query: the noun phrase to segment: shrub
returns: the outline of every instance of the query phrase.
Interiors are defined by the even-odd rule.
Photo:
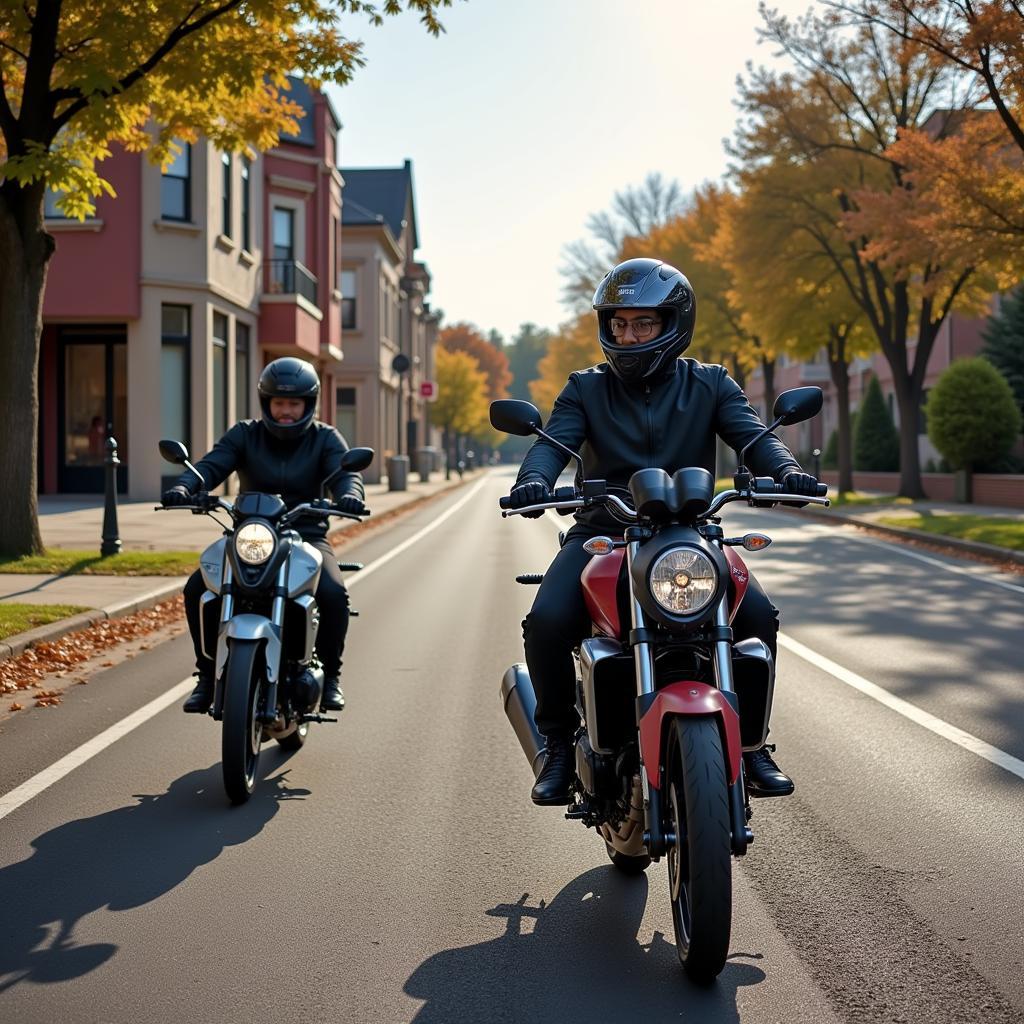
[[[990,319],[983,334],[986,344],[983,355],[999,370],[1009,383],[1019,410],[1024,416],[1024,287],[1020,287],[1011,295],[1004,298],[999,313]]]
[[[861,471],[897,471],[899,467],[899,437],[887,405],[883,397],[877,377],[872,378],[864,399],[858,410],[857,422],[854,434],[853,454],[854,468]]]
[[[830,435],[822,454],[821,463],[823,469],[834,470],[838,468],[838,429],[833,429]]]
[[[998,463],[1009,451],[1021,430],[1021,415],[1008,382],[988,360],[978,357],[955,361],[942,374],[929,394],[926,407],[929,436],[935,446],[954,468],[972,470]]]

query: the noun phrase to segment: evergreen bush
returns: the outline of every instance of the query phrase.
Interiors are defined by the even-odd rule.
[[[1000,312],[990,319],[983,334],[986,344],[983,354],[1002,374],[1010,385],[1019,411],[1024,415],[1024,286],[1003,300]]]
[[[899,436],[880,387],[877,377],[872,377],[866,394],[858,410],[857,423],[854,432],[853,454],[854,468],[859,471],[880,472],[899,470]]]

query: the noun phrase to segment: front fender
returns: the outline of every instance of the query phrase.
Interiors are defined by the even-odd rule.
[[[659,789],[660,770],[664,757],[665,717],[675,715],[698,716],[716,716],[722,736],[727,778],[730,785],[734,784],[739,776],[742,755],[739,716],[721,691],[704,683],[693,681],[678,681],[658,690],[639,720],[639,730],[642,756],[650,786]]]
[[[278,628],[265,616],[247,613],[234,615],[222,628],[217,648],[216,677],[221,677],[228,654],[228,641],[233,639],[266,641],[265,662],[268,682],[276,682],[278,677],[281,653],[281,641]]]

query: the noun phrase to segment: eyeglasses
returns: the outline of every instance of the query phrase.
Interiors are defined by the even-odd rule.
[[[624,335],[627,328],[631,328],[635,339],[642,340],[650,338],[661,325],[662,320],[651,318],[640,318],[632,320],[627,320],[620,318],[610,318],[609,324],[612,334],[618,337]]]

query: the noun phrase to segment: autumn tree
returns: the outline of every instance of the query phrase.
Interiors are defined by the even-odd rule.
[[[550,414],[556,398],[566,383],[571,372],[603,362],[603,354],[598,339],[596,316],[591,313],[581,315],[561,327],[550,339],[545,354],[538,363],[538,377],[529,384],[532,399],[545,416]]]
[[[342,33],[342,18],[360,14],[375,23],[406,8],[417,13],[431,34],[441,30],[436,11],[451,0],[389,0],[380,5],[362,0],[165,0],[158,4],[125,4],[116,0],[38,0],[33,4],[4,3],[0,17],[0,408],[25,410],[0,432],[0,519],[4,524],[1,546],[7,555],[41,551],[36,502],[37,372],[43,295],[48,262],[56,246],[44,227],[43,208],[47,187],[63,194],[59,204],[66,215],[82,216],[92,211],[94,197],[112,191],[97,168],[116,145],[147,153],[153,162],[166,166],[178,150],[176,140],[193,141],[202,133],[223,151],[272,148],[282,131],[295,131],[301,110],[288,98],[286,72],[300,73],[312,83],[346,82],[363,62],[360,43]]]
[[[479,368],[486,374],[488,383],[488,397],[491,401],[508,397],[508,387],[512,380],[508,358],[501,347],[497,347],[472,325],[464,322],[459,322],[443,328],[438,335],[439,346],[450,351],[463,351],[476,360]]]
[[[563,292],[564,303],[578,314],[588,309],[597,286],[605,274],[622,258],[623,243],[631,236],[640,237],[648,235],[654,228],[671,220],[683,210],[685,198],[677,181],[665,181],[660,173],[649,173],[642,185],[627,187],[613,196],[610,210],[590,215],[586,224],[591,237],[571,242],[563,250],[564,261],[560,271],[566,282]]]
[[[872,330],[891,369],[900,422],[900,494],[923,497],[917,439],[917,424],[926,367],[940,328],[954,306],[977,311],[995,283],[975,261],[963,262],[954,245],[947,249],[918,245],[899,258],[879,244],[878,226],[910,222],[917,196],[901,165],[886,153],[903,131],[922,126],[935,106],[954,109],[968,101],[956,97],[954,71],[935,66],[927,51],[870,22],[849,28],[808,15],[794,23],[761,5],[764,35],[792,59],[794,72],[753,71],[740,83],[743,116],[732,152],[747,168],[778,161],[812,165],[842,153],[850,159],[835,165],[836,177],[829,197],[792,195],[794,206],[807,209],[807,222],[840,225],[844,237],[840,247],[831,233],[817,231],[818,242]]]
[[[429,407],[429,416],[432,424],[443,429],[443,440],[446,453],[446,478],[450,477],[450,470],[455,458],[453,443],[460,435],[473,434],[488,417],[489,408],[487,375],[472,356],[465,352],[438,347],[435,354],[435,367],[438,397]]]

